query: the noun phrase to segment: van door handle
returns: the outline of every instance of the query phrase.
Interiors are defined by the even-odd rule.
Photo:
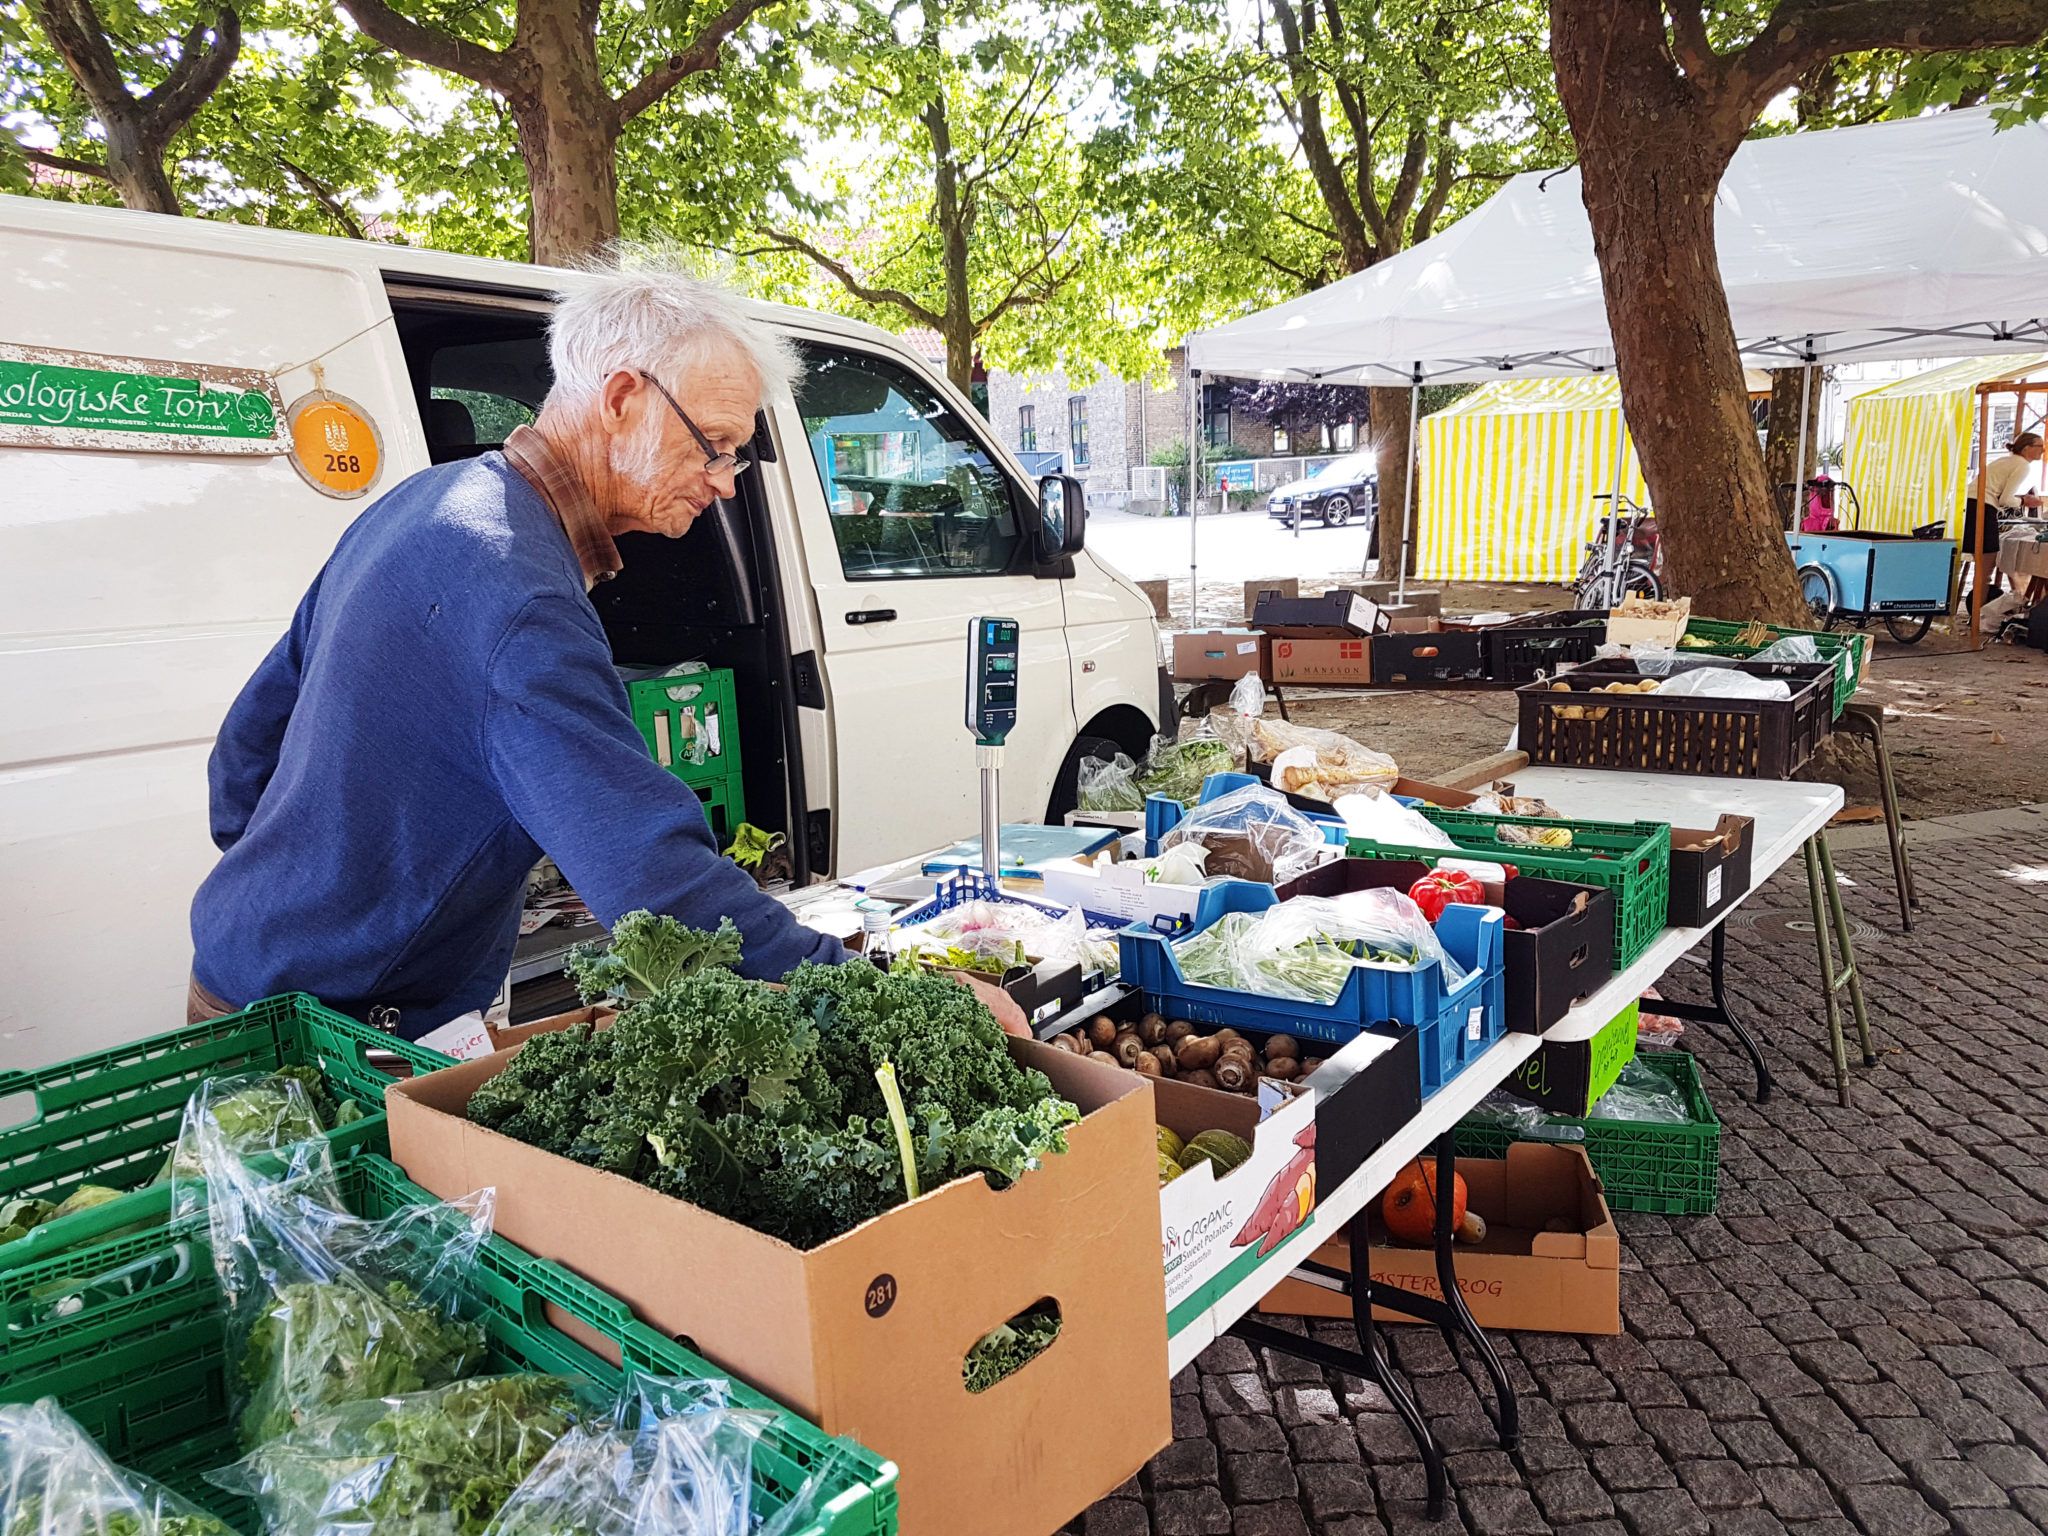
[[[892,608],[881,608],[849,611],[845,615],[845,621],[850,625],[861,625],[894,621],[897,617],[897,611]]]

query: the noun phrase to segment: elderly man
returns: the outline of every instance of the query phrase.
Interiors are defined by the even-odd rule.
[[[743,933],[746,971],[774,978],[803,961],[844,961],[838,942],[804,928],[719,853],[696,795],[652,761],[633,724],[589,590],[621,569],[614,536],[636,530],[680,538],[716,499],[733,495],[763,398],[786,391],[797,370],[793,352],[727,292],[672,271],[640,269],[603,272],[561,300],[549,334],[553,384],[536,423],[515,429],[501,451],[419,472],[380,498],[346,532],[279,640],[228,712],[210,763],[212,834],[224,855],[193,901],[192,1017],[208,1017],[285,990],[304,990],[360,1018],[395,1011],[397,1032],[414,1039],[491,1003],[507,976],[527,874],[545,851],[603,922],[643,906],[704,928],[729,915]]]

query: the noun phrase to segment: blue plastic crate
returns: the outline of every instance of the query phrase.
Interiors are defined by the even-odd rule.
[[[1498,909],[1463,905],[1448,907],[1435,928],[1444,947],[1469,973],[1454,987],[1446,987],[1442,966],[1431,963],[1413,968],[1362,966],[1353,971],[1336,1003],[1319,1004],[1191,983],[1182,978],[1173,941],[1138,924],[1127,927],[1118,934],[1123,980],[1142,989],[1157,1012],[1202,1022],[1288,1034],[1341,1045],[1372,1024],[1386,1019],[1417,1026],[1424,1096],[1443,1086],[1505,1029],[1503,917]],[[1243,881],[1223,881],[1203,891],[1192,932],[1199,932],[1231,912],[1262,913],[1278,900],[1272,886]]]
[[[1147,857],[1157,857],[1161,839],[1187,815],[1187,809],[1171,797],[1161,794],[1147,796],[1145,807],[1145,852]],[[1196,805],[1205,805],[1227,794],[1248,786],[1261,785],[1261,781],[1251,774],[1239,772],[1218,772],[1206,777]],[[1346,841],[1347,833],[1343,822],[1338,817],[1303,813],[1322,829],[1327,842],[1340,846]]]

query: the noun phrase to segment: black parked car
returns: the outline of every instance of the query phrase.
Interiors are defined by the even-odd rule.
[[[1377,477],[1374,456],[1368,452],[1358,452],[1339,457],[1309,477],[1278,487],[1268,496],[1268,515],[1292,527],[1302,517],[1320,520],[1325,527],[1342,527],[1356,519],[1375,519],[1378,508]]]

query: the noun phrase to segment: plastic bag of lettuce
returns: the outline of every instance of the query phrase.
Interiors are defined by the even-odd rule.
[[[0,1406],[0,1536],[234,1536],[227,1525],[147,1478],[116,1465],[54,1399]]]

